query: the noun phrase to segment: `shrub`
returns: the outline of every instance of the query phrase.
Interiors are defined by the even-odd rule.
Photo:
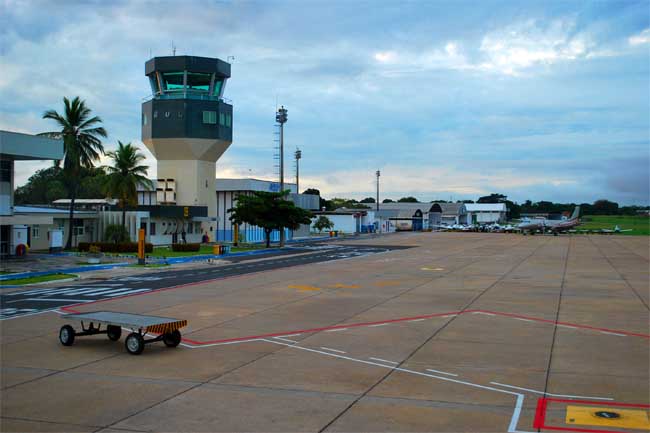
[[[91,243],[85,242],[80,242],[77,249],[82,252],[87,252],[91,250],[91,248],[99,248],[101,252],[116,253],[137,253],[138,249],[138,244],[134,242],[124,242],[120,243],[104,242],[95,242]],[[145,253],[153,253],[153,244],[149,243],[145,243]]]
[[[117,224],[111,224],[106,226],[104,234],[104,242],[122,243],[126,243],[130,242],[130,237],[128,232],[124,226]]]
[[[181,244],[175,243],[177,244],[172,244],[172,251],[177,252],[198,252],[200,249],[200,244],[198,243],[193,243]]]

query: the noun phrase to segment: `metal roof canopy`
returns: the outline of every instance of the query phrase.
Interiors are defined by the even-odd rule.
[[[4,159],[19,160],[58,160],[63,159],[64,153],[63,140],[53,139],[45,137],[2,130],[0,130],[0,158]]]

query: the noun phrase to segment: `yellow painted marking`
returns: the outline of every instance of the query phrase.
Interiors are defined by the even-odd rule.
[[[573,424],[595,426],[603,426],[615,428],[635,429],[646,430],[650,430],[650,418],[647,410],[639,409],[622,409],[618,407],[598,407],[574,406],[568,405],[566,413],[566,424]],[[618,418],[604,418],[596,416],[598,411],[615,412],[621,416]]]
[[[338,283],[333,286],[335,288],[352,289],[356,289],[360,288],[360,286],[354,284],[350,285]]]
[[[396,281],[387,280],[383,281],[379,281],[375,282],[375,285],[380,287],[393,286],[402,284],[399,282],[401,281]]]
[[[314,286],[306,285],[289,285],[288,288],[292,289],[296,289],[302,291],[317,291],[322,290],[319,288]]]
[[[432,268],[425,267],[421,268],[421,270],[430,271],[442,271],[445,269],[443,268]]]

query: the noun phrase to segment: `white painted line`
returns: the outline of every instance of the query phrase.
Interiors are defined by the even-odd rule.
[[[398,362],[386,360],[378,358],[370,357],[369,358],[369,359],[377,361],[389,363],[394,364],[399,364]]]
[[[324,347],[320,347],[321,349],[330,351],[338,353],[342,353],[345,354],[346,352],[330,348]]]
[[[408,322],[418,322],[426,320],[427,319],[422,318],[420,319],[409,320]]]
[[[457,314],[450,314],[441,316],[439,317],[443,317],[444,318],[457,316]]]
[[[59,302],[78,302],[82,303],[93,302],[92,300],[84,299],[86,300],[81,300],[65,298],[27,298],[21,300],[26,301],[43,301],[48,302],[46,301]]]
[[[597,400],[606,400],[610,401],[614,399],[612,398],[596,397],[588,396],[568,395],[556,394],[534,390],[526,388],[509,385],[496,382],[490,382],[491,384],[509,388],[516,389],[542,395],[547,395],[557,397],[575,398],[579,398]]]
[[[289,337],[298,336],[302,334],[300,333],[296,333],[294,334],[285,335],[282,337]]]
[[[478,314],[490,316],[495,316],[495,314],[483,312],[472,312],[472,314]]]
[[[125,291],[120,290],[120,291],[109,294],[108,297],[115,297],[130,294],[149,291],[152,289],[140,289],[132,290],[134,289],[130,289]]]
[[[603,334],[626,337],[626,335],[624,334],[617,333],[613,332],[601,331],[599,331]]]
[[[460,384],[516,396],[517,399],[509,427],[508,433],[532,433],[525,431],[520,431],[516,429],[524,399],[524,395],[520,393],[505,390],[464,381],[441,376],[437,376],[430,374],[398,367],[394,367],[369,361],[363,360],[341,355],[334,354],[304,347],[300,346],[294,346],[275,341],[260,339],[264,341],[271,343],[283,345],[297,349],[325,355],[351,361],[385,368],[389,368],[394,370],[412,374]]]
[[[379,324],[369,325],[369,327],[379,327],[388,325],[388,323],[381,323]]]
[[[425,371],[428,371],[441,374],[452,376],[458,376],[458,374],[449,373],[437,370],[432,369],[428,369]]]
[[[571,329],[579,329],[576,327],[567,325],[557,324],[556,325],[557,327],[561,327]]]
[[[533,320],[521,318],[513,318],[516,320],[528,322],[534,322]]]
[[[186,343],[180,343],[181,346],[186,347],[192,349],[197,349],[217,346],[237,344],[250,342],[261,341],[272,342],[268,340],[254,339],[250,340],[245,340],[228,342],[199,345],[194,345]],[[296,347],[298,346],[286,345],[292,347]],[[284,344],[282,343],[276,342],[276,344]]]
[[[288,342],[294,344],[298,344],[299,342],[292,340],[280,337],[274,337],[272,338],[277,339],[279,340]]]
[[[349,328],[338,328],[336,329],[332,329],[326,330],[323,332],[335,332],[344,331],[348,329]]]

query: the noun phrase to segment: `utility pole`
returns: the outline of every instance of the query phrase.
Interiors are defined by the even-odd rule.
[[[277,110],[276,117],[276,121],[280,126],[280,150],[279,154],[280,162],[279,166],[280,184],[280,192],[284,191],[284,175],[283,142],[283,127],[287,120],[287,110],[282,106]],[[283,247],[285,243],[285,237],[284,228],[281,228],[280,233],[280,247]]]
[[[297,148],[295,152],[296,168],[296,191],[298,194],[300,193],[299,188],[299,161],[301,158],[301,150]]]

